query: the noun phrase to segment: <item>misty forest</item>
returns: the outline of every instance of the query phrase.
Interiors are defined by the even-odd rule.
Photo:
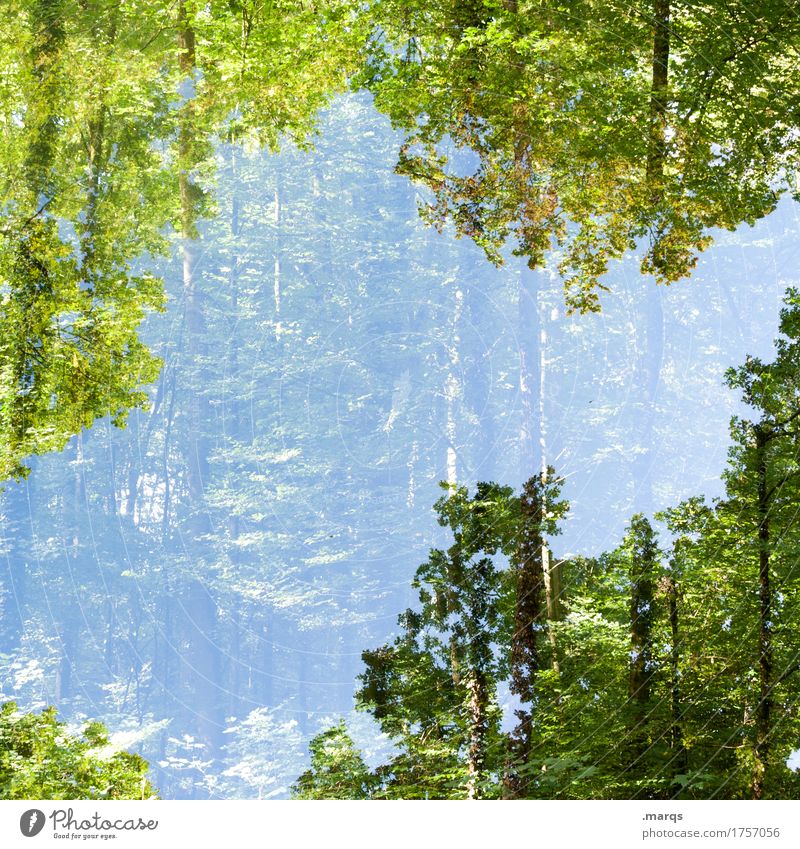
[[[800,12],[791,0],[104,0],[3,0],[0,47],[0,799],[795,799],[800,793],[800,361]]]

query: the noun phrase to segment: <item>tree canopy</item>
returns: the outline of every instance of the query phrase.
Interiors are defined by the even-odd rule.
[[[110,742],[106,728],[99,722],[89,722],[79,736],[68,732],[66,724],[58,721],[55,708],[49,708],[39,713],[21,713],[14,702],[5,702],[0,708],[0,799],[10,800],[33,799],[63,800],[80,799],[142,799],[155,798],[155,791],[147,779],[148,763],[138,755],[116,750]]]
[[[302,3],[283,4],[277,16],[259,4],[118,4],[102,1],[39,0],[17,4],[0,37],[5,47],[0,109],[4,135],[0,246],[0,480],[27,474],[25,457],[63,448],[73,435],[107,414],[122,427],[131,408],[148,406],[146,387],[157,377],[160,363],[139,340],[139,327],[147,313],[164,308],[163,283],[151,274],[133,270],[147,255],[166,251],[170,222],[189,238],[196,236],[196,219],[213,209],[207,186],[213,177],[213,138],[230,133],[276,148],[281,138],[302,142],[312,130],[317,112],[344,83],[356,51],[349,5],[338,1],[309,7]]]
[[[369,6],[374,28],[361,81],[375,93],[376,105],[407,133],[397,169],[432,189],[433,199],[422,206],[426,218],[440,228],[451,221],[457,234],[474,238],[493,262],[500,262],[505,242],[537,268],[552,251],[564,280],[567,305],[580,311],[600,309],[599,293],[609,261],[645,245],[640,270],[665,284],[689,275],[716,228],[732,229],[770,213],[785,190],[794,190],[798,156],[797,124],[800,96],[793,68],[800,32],[796,8],[787,0],[766,0],[746,6],[661,0],[625,3],[590,0],[567,5],[525,0],[485,0],[426,2],[379,0]]]
[[[420,3],[415,0],[379,0],[362,6],[345,0],[281,4],[279,10],[253,3],[111,5],[104,0],[39,0],[17,3],[0,37],[6,46],[2,95],[5,180],[0,245],[2,352],[0,356],[0,425],[4,433],[0,479],[26,474],[25,456],[62,448],[71,436],[107,413],[121,426],[129,409],[147,405],[145,387],[157,377],[159,363],[141,343],[137,331],[147,312],[164,308],[161,282],[132,268],[140,256],[165,249],[165,226],[171,221],[185,239],[196,235],[197,218],[213,211],[212,141],[227,136],[276,148],[283,138],[306,144],[320,109],[350,81],[374,92],[376,105],[407,133],[397,168],[433,191],[422,212],[439,229],[451,220],[457,233],[475,239],[493,262],[501,262],[506,241],[536,268],[553,252],[571,309],[598,310],[608,263],[645,243],[642,271],[665,283],[688,276],[716,230],[763,218],[796,182],[798,93],[792,62],[800,24],[789,0],[763,0],[744,8],[664,0],[619,4],[592,0],[568,6],[518,0]]]

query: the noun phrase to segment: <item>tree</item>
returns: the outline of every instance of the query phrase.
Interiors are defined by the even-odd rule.
[[[653,723],[655,707],[653,697],[653,678],[656,667],[656,645],[654,627],[656,618],[655,595],[658,576],[658,552],[654,533],[648,520],[639,514],[632,518],[629,533],[625,541],[630,551],[630,623],[631,631],[629,697],[631,706],[630,715],[629,745],[632,757],[632,771],[644,775],[643,795],[653,792],[645,786],[650,773],[647,756],[653,745],[648,726]]]
[[[666,623],[661,596],[661,570],[656,536],[648,520],[639,515],[633,517],[620,546],[595,558],[570,558],[564,562],[564,614],[561,620],[550,624],[559,647],[559,670],[545,670],[537,676],[530,719],[532,744],[519,769],[528,778],[527,795],[536,798],[656,798],[669,797],[671,774],[663,772],[670,717],[665,710],[667,678],[663,673],[668,661],[663,650]]]
[[[557,675],[560,670],[553,623],[560,619],[564,603],[560,583],[560,565],[553,569],[545,536],[558,534],[558,521],[567,512],[568,504],[558,499],[562,481],[555,477],[555,470],[549,467],[545,481],[535,476],[525,483],[522,494],[514,502],[514,520],[509,574],[513,604],[513,629],[510,642],[510,692],[520,700],[520,706],[515,712],[518,724],[511,737],[509,762],[505,779],[507,793],[511,797],[525,798],[529,795],[530,779],[527,767],[534,744],[534,719],[538,679],[546,666],[545,659],[549,651],[551,668]],[[549,646],[544,643],[547,636]]]
[[[791,128],[800,100],[787,58],[797,47],[800,25],[789,0],[762,0],[742,11],[721,2],[699,6],[674,0],[643,0],[623,6],[589,0],[567,7],[521,0],[424,3],[380,0],[369,7],[375,30],[367,50],[362,83],[375,92],[377,106],[408,134],[399,156],[398,170],[429,187],[434,195],[422,212],[438,229],[451,220],[458,235],[471,236],[498,263],[506,240],[536,268],[555,244],[569,308],[599,310],[598,289],[609,262],[647,241],[641,271],[667,283],[689,275],[700,252],[711,243],[709,229],[750,223],[772,211],[782,191],[792,188],[798,141]],[[473,155],[473,159],[445,151],[445,139]]]
[[[138,755],[116,750],[110,742],[106,728],[99,722],[88,722],[80,737],[68,733],[63,722],[58,721],[55,709],[49,708],[38,714],[18,712],[15,702],[5,702],[0,709],[0,799],[46,799],[50,800],[73,799],[146,799],[155,797],[155,792],[147,778],[148,764]]]
[[[731,427],[734,444],[731,453],[731,467],[726,475],[727,502],[717,508],[720,514],[735,512],[736,528],[746,535],[746,552],[757,562],[758,612],[756,616],[758,685],[754,711],[751,792],[753,799],[763,798],[768,786],[768,771],[774,770],[775,762],[773,751],[778,738],[781,719],[773,714],[773,705],[786,683],[799,669],[797,647],[792,640],[780,639],[787,631],[786,599],[792,597],[796,589],[792,565],[797,544],[796,511],[797,486],[800,469],[798,453],[800,405],[800,293],[790,289],[782,312],[776,358],[768,365],[751,356],[740,369],[728,371],[728,385],[741,390],[744,402],[758,412],[756,421],[735,417]]]
[[[413,585],[419,591],[420,611],[407,610],[399,619],[403,631],[394,644],[362,653],[366,666],[358,696],[359,704],[373,714],[383,729],[401,748],[401,753],[377,773],[385,778],[385,795],[402,797],[406,794],[451,798],[482,798],[497,792],[503,745],[499,727],[498,684],[509,664],[501,648],[509,642],[502,634],[508,627],[503,575],[493,560],[510,531],[511,488],[481,483],[472,499],[465,488],[452,489],[435,504],[440,524],[449,528],[454,540],[448,550],[435,549],[417,571]]]
[[[370,711],[389,735],[401,745],[401,754],[377,773],[385,776],[387,792],[477,798],[507,795],[521,798],[529,795],[528,763],[534,742],[534,710],[538,701],[537,684],[547,656],[558,670],[550,627],[556,600],[549,597],[545,533],[558,531],[556,525],[567,505],[557,500],[560,483],[550,468],[551,481],[545,487],[537,477],[528,481],[521,496],[514,496],[512,488],[480,482],[471,498],[465,488],[441,484],[449,493],[435,504],[440,524],[449,528],[454,541],[447,550],[435,549],[417,571],[413,586],[419,590],[420,611],[409,610],[399,618],[403,631],[394,644],[362,654],[367,667],[358,696],[362,708]],[[500,733],[498,688],[507,681],[519,704],[515,712],[519,724],[511,736]],[[511,563],[503,569],[504,557]]]
[[[311,756],[311,767],[299,777],[292,789],[293,799],[363,799],[370,798],[376,785],[376,777],[371,773],[347,732],[344,722],[340,721],[337,725],[333,726],[314,737],[309,744]]]
[[[730,425],[733,444],[725,477],[726,497],[714,505],[713,512],[704,514],[705,526],[697,546],[714,546],[716,560],[727,565],[731,579],[753,589],[731,609],[726,632],[742,646],[733,657],[753,667],[741,680],[745,721],[737,737],[741,764],[736,773],[749,772],[749,794],[757,800],[777,791],[795,721],[785,696],[798,669],[798,647],[789,624],[794,614],[797,584],[793,562],[799,542],[795,508],[799,470],[797,449],[800,396],[800,303],[796,289],[789,291],[781,314],[780,335],[776,342],[776,357],[770,364],[749,356],[741,368],[728,370],[728,386],[741,390],[743,402],[757,413],[753,419],[735,417]]]
[[[666,513],[670,528],[677,536],[674,559],[680,570],[685,612],[681,620],[682,667],[679,717],[681,744],[690,765],[686,781],[698,780],[734,797],[769,798],[791,793],[792,778],[785,764],[795,744],[798,718],[794,698],[800,650],[791,624],[796,613],[798,586],[794,565],[799,543],[796,512],[798,474],[797,431],[800,380],[798,292],[789,289],[782,312],[775,359],[769,364],[750,356],[741,367],[727,371],[728,386],[741,390],[743,402],[755,412],[752,418],[737,415],[731,422],[732,445],[725,475],[726,496],[709,505],[695,498]],[[691,766],[705,759],[705,775],[693,779]],[[698,734],[697,726],[708,728],[705,735]]]
[[[454,542],[446,551],[435,548],[414,579],[422,607],[400,616],[401,634],[393,644],[362,654],[366,665],[358,698],[400,750],[388,763],[374,771],[380,787],[371,797],[530,798],[791,798],[798,783],[786,765],[800,728],[793,681],[800,668],[800,649],[793,626],[800,590],[794,568],[799,544],[796,519],[798,464],[800,294],[791,290],[783,311],[775,361],[767,365],[750,357],[742,368],[728,372],[729,385],[742,388],[745,402],[758,411],[755,421],[735,417],[725,497],[709,506],[696,497],[661,515],[674,537],[671,556],[666,563],[649,519],[635,514],[620,547],[597,558],[571,558],[563,563],[563,613],[558,620],[547,615],[542,535],[566,507],[557,501],[557,483],[545,494],[538,479],[529,480],[520,496],[497,484],[480,484],[475,495],[443,483],[449,494],[435,505],[441,523],[451,530]],[[511,735],[499,732],[512,711],[519,722]],[[506,685],[517,701],[499,698]]]
[[[408,560],[398,552],[398,539],[436,544],[419,518],[440,495],[437,483],[445,469],[445,406],[438,391],[448,375],[450,334],[439,326],[458,284],[464,294],[464,319],[458,331],[462,360],[456,373],[468,392],[455,400],[459,470],[492,469],[495,462],[479,434],[494,429],[498,454],[512,456],[515,386],[492,380],[495,369],[514,372],[514,338],[486,343],[510,296],[506,274],[489,269],[497,283],[488,299],[482,278],[457,276],[475,265],[475,246],[457,242],[440,253],[439,239],[416,218],[413,190],[391,172],[395,137],[364,95],[350,95],[321,115],[321,138],[311,152],[288,145],[276,156],[234,143],[219,145],[214,163],[220,181],[212,187],[217,217],[200,219],[198,293],[205,317],[209,356],[203,364],[187,362],[181,308],[183,273],[180,251],[147,262],[154,276],[164,279],[171,308],[150,318],[142,341],[167,364],[150,392],[151,411],[133,413],[124,431],[100,420],[59,455],[38,459],[28,481],[8,484],[0,503],[4,564],[2,618],[8,633],[0,660],[0,684],[23,705],[55,702],[62,716],[100,715],[112,729],[160,726],[142,745],[164,797],[285,795],[302,762],[304,742],[320,730],[317,709],[323,702],[330,713],[349,710],[361,649],[385,641],[384,627],[408,604]],[[212,531],[206,540],[191,539],[187,472],[189,409],[197,393],[207,394],[212,417],[200,425],[211,449],[203,493]],[[185,613],[191,579],[200,582],[214,606],[213,647]],[[202,748],[198,714],[208,714],[213,699],[224,729],[216,759]],[[210,681],[197,674],[187,648],[190,639],[230,660],[217,663]],[[280,314],[275,313],[275,253],[280,254]],[[275,189],[280,191],[280,222],[275,221]],[[37,677],[19,674],[35,661]]]
[[[312,131],[318,110],[345,84],[359,34],[348,3],[335,0],[311,8],[301,3],[283,4],[278,15],[256,3],[198,5],[193,2],[116,5],[100,0],[38,0],[19,5],[17,18],[4,27],[4,81],[0,105],[5,136],[0,237],[0,435],[0,480],[26,475],[25,457],[63,448],[72,436],[106,414],[124,426],[129,409],[148,406],[145,387],[156,378],[160,364],[139,341],[138,328],[147,313],[164,308],[163,283],[149,274],[135,274],[131,267],[145,254],[165,251],[167,224],[174,221],[184,242],[189,350],[201,354],[202,312],[194,301],[197,221],[211,210],[212,137],[229,133],[277,148],[279,138],[302,143]],[[170,33],[177,28],[180,42],[175,46]]]
[[[134,69],[115,48],[131,34],[124,31],[125,20],[106,9],[93,20],[91,10],[83,9],[69,21],[67,5],[60,0],[36,0],[20,15],[19,43],[3,57],[7,63],[2,116],[9,137],[2,154],[4,170],[2,226],[0,230],[0,327],[3,341],[0,350],[0,479],[27,474],[25,456],[63,448],[71,436],[106,414],[123,426],[130,408],[148,404],[143,387],[156,376],[159,363],[138,340],[138,327],[146,313],[163,307],[160,285],[150,274],[132,274],[131,261],[144,251],[164,248],[160,230],[168,219],[160,196],[159,156],[152,143],[160,128],[159,111],[163,106],[156,80],[143,76],[147,62]]]

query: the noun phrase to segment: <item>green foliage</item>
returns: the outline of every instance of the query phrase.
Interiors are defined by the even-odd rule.
[[[370,772],[347,732],[344,720],[322,732],[313,738],[309,744],[311,756],[311,767],[299,777],[292,789],[292,797],[298,799],[363,799],[370,798],[376,786],[376,777]]]
[[[595,558],[574,558],[562,562],[563,616],[545,618],[539,582],[520,578],[522,564],[535,562],[549,516],[562,515],[557,485],[544,497],[541,481],[529,481],[521,497],[497,484],[480,484],[475,496],[452,486],[436,506],[440,521],[451,529],[455,543],[446,551],[433,550],[414,578],[422,607],[400,617],[401,634],[393,644],[365,654],[359,701],[397,745],[400,754],[376,772],[384,795],[403,798],[524,797],[533,798],[794,798],[800,781],[785,764],[800,740],[800,713],[797,702],[800,649],[796,628],[800,583],[796,567],[800,543],[797,513],[800,477],[800,298],[794,289],[787,294],[774,361],[768,364],[752,358],[727,377],[756,415],[734,418],[725,497],[710,505],[695,497],[660,515],[673,537],[670,552],[664,552],[648,519],[635,515],[619,548]],[[502,714],[510,714],[500,695],[507,683],[519,702],[514,711],[520,723],[511,735],[501,733]],[[540,596],[535,605],[520,605],[520,593]],[[524,526],[531,516],[541,523],[529,537]],[[509,557],[506,569],[497,555]]]
[[[118,279],[122,272],[115,264],[89,278],[65,244],[58,237],[54,220],[30,222],[12,241],[7,238],[0,247],[0,279],[5,283],[0,308],[0,399],[0,479],[27,474],[22,461],[30,455],[63,448],[71,436],[101,417],[109,414],[116,425],[124,425],[129,408],[148,404],[143,387],[156,378],[160,364],[139,340],[137,331],[147,309],[161,309],[162,299],[157,281],[147,276]]]
[[[62,456],[37,459],[29,481],[9,484],[2,499],[3,555],[13,562],[15,584],[3,578],[1,624],[9,654],[0,660],[0,684],[22,704],[39,706],[43,685],[65,713],[99,715],[113,728],[171,723],[141,744],[164,797],[281,797],[301,771],[306,741],[320,729],[312,708],[325,701],[331,712],[348,709],[352,697],[345,683],[357,674],[361,649],[382,642],[382,629],[407,603],[408,561],[391,554],[399,537],[432,539],[416,517],[440,496],[441,440],[419,437],[442,432],[443,410],[437,399],[448,372],[449,331],[437,326],[459,286],[465,292],[465,324],[459,328],[464,383],[498,368],[511,375],[519,354],[509,333],[488,352],[485,330],[515,303],[512,277],[492,270],[494,310],[486,314],[482,280],[458,276],[476,254],[469,244],[453,244],[441,254],[438,238],[417,220],[412,196],[391,172],[394,136],[364,96],[347,96],[322,116],[324,133],[312,152],[286,147],[278,157],[227,143],[216,150],[222,181],[214,189],[218,217],[199,221],[204,262],[197,281],[207,355],[190,358],[181,324],[184,287],[180,252],[149,266],[166,282],[170,308],[149,318],[143,339],[167,364],[151,392],[152,410],[133,413],[124,431],[103,420],[73,440]],[[514,408],[515,386],[511,377],[482,395],[459,397],[455,412],[476,429],[478,414],[494,419],[503,451],[513,452],[514,427],[501,430],[507,411]],[[211,451],[202,504],[189,497],[185,472],[191,403],[204,395],[212,413],[197,425]],[[212,687],[173,646],[219,647],[221,662]],[[196,603],[188,588],[202,580],[217,618],[204,633],[175,606]],[[221,706],[219,748],[213,754],[198,728],[198,704],[207,705],[213,693]],[[459,461],[474,466],[486,457],[486,447],[458,426]],[[180,524],[203,511],[214,529],[200,542]],[[298,654],[286,647],[319,647],[325,650]],[[370,193],[353,190],[369,174]],[[319,685],[333,673],[341,686]],[[274,283],[280,290],[280,312],[275,312]]]
[[[795,699],[800,644],[794,635],[799,587],[795,565],[800,542],[796,508],[800,473],[797,449],[800,400],[800,307],[796,290],[786,295],[774,360],[767,364],[749,356],[742,367],[728,371],[728,385],[741,391],[743,401],[755,412],[752,418],[734,417],[731,423],[732,445],[725,474],[726,496],[709,506],[694,500],[667,514],[669,526],[679,536],[674,555],[682,574],[688,615],[691,674],[687,676],[687,713],[694,721],[704,717],[710,732],[696,740],[699,748],[716,741],[717,749],[707,757],[712,764],[728,759],[730,774],[715,776],[726,794],[758,797],[784,794],[793,781],[783,763],[794,749],[800,729]],[[706,789],[715,780],[706,778]]]
[[[722,2],[699,5],[679,0],[639,0],[624,5],[586,0],[565,5],[517,0],[458,1],[375,0],[369,12],[375,26],[360,81],[375,93],[376,105],[408,134],[399,156],[398,171],[429,187],[434,198],[422,206],[423,217],[439,229],[451,221],[458,235],[472,237],[497,264],[507,241],[536,268],[553,247],[570,309],[599,310],[598,292],[609,263],[646,241],[641,270],[666,284],[691,274],[699,253],[711,243],[710,230],[751,223],[773,210],[781,193],[794,187],[799,141],[791,128],[800,107],[800,91],[788,58],[797,48],[800,32],[796,11],[789,0],[760,0],[743,11]]]
[[[473,498],[465,488],[451,488],[435,505],[440,524],[449,528],[454,542],[447,550],[432,549],[428,560],[418,568],[413,584],[419,595],[420,610],[408,610],[398,619],[403,632],[392,645],[362,653],[366,666],[358,699],[401,750],[400,754],[378,772],[383,782],[383,794],[388,797],[455,798],[491,795],[497,784],[503,749],[499,725],[500,713],[496,690],[508,667],[507,657],[497,647],[508,643],[507,589],[495,557],[503,547],[511,549],[519,507],[510,487],[480,483]]]
[[[0,263],[0,480],[26,474],[25,457],[63,448],[71,436],[106,414],[123,426],[129,409],[147,405],[144,386],[156,377],[160,364],[138,339],[138,328],[147,312],[164,308],[160,283],[147,274],[132,274],[131,262],[143,252],[163,249],[165,216],[163,164],[154,144],[164,130],[165,95],[148,60],[134,63],[130,55],[131,19],[101,3],[73,5],[59,0],[39,0],[22,8],[16,25],[19,41],[4,56],[5,96],[0,104],[4,135]]]
[[[431,271],[432,241],[402,242],[399,194],[386,177],[372,215],[354,183],[391,142],[355,97],[326,118],[331,136],[363,138],[359,153],[323,160],[294,153],[267,169],[248,157],[248,145],[309,144],[321,109],[355,69],[366,29],[378,22],[359,78],[407,136],[398,167],[434,192],[426,217],[473,239],[497,262],[507,239],[536,266],[556,242],[570,306],[592,309],[607,262],[647,240],[643,270],[666,282],[688,273],[711,228],[753,221],[771,208],[796,167],[797,87],[787,56],[796,48],[797,24],[786,1],[760,0],[743,12],[725,5],[671,4],[669,79],[656,82],[659,3],[634,3],[624,10],[588,0],[567,8],[524,2],[229,3],[12,0],[0,31],[0,119],[3,129],[0,241],[0,479],[26,473],[26,457],[71,445],[68,471],[43,474],[24,499],[55,519],[47,534],[37,534],[15,500],[4,502],[5,545],[22,572],[3,587],[3,628],[25,636],[6,678],[31,692],[36,674],[56,683],[59,700],[104,699],[116,715],[168,716],[201,732],[158,741],[159,762],[180,771],[180,791],[280,793],[274,775],[297,755],[302,730],[256,703],[307,716],[310,684],[325,661],[303,653],[300,673],[280,645],[281,628],[297,644],[308,631],[357,624],[348,638],[332,633],[334,647],[367,634],[365,597],[392,598],[385,542],[373,521],[386,492],[403,527],[438,462],[442,386],[458,428],[451,445],[464,469],[475,459],[462,434],[473,425],[499,454],[512,444],[516,342],[489,361],[477,343],[485,318],[469,255],[449,246]],[[451,490],[435,506],[453,544],[433,550],[416,575],[418,605],[401,617],[398,640],[368,653],[360,697],[399,750],[369,777],[342,727],[321,738],[307,792],[402,797],[502,796],[510,764],[532,797],[622,796],[791,795],[794,780],[781,762],[796,743],[796,526],[797,295],[791,296],[775,363],[752,360],[729,378],[759,415],[736,421],[726,500],[709,506],[694,499],[669,514],[675,542],[668,565],[642,519],[615,552],[563,563],[562,614],[519,603],[542,586],[532,553],[564,514],[555,485],[533,480],[523,497],[498,484]],[[161,280],[136,270],[143,255],[164,253],[173,243],[204,266],[164,262],[176,310],[156,320],[171,367],[153,391],[152,409],[114,442],[79,432],[104,415],[120,426],[131,409],[145,408],[160,363],[138,339],[142,320],[165,306]],[[72,663],[104,668],[87,695],[68,685]],[[396,280],[376,282],[383,271],[371,243],[406,264]],[[502,721],[523,717],[524,754],[511,746]],[[351,427],[364,438],[345,450],[372,463],[336,465]],[[107,523],[81,524],[79,502],[96,505]],[[611,405],[585,414],[587,428],[617,416]],[[648,698],[632,700],[632,651]],[[230,194],[214,185],[219,167],[233,174]],[[227,758],[223,781],[210,778],[215,756]],[[347,503],[345,522],[328,521],[336,500]],[[212,736],[227,724],[231,742],[213,749]],[[442,326],[462,298],[465,320]],[[336,396],[314,378],[332,374],[338,379]],[[102,659],[83,639],[102,633]],[[80,593],[84,621],[71,608],[69,592]],[[472,377],[454,377],[454,353]],[[376,352],[375,338],[402,340]],[[120,539],[131,561],[119,567]]]
[[[196,238],[199,218],[212,212],[213,138],[224,135],[277,147],[281,138],[303,143],[314,129],[317,113],[345,83],[356,60],[360,29],[350,3],[334,0],[312,6],[298,2],[281,3],[279,9],[257,3],[152,3],[112,4],[102,0],[33,0],[17,4],[0,34],[3,46],[0,117],[4,138],[0,206],[0,480],[27,475],[26,457],[64,448],[70,438],[105,415],[123,427],[130,409],[148,407],[146,386],[156,378],[161,364],[138,339],[139,326],[147,313],[164,308],[163,282],[131,270],[144,255],[166,251],[170,224],[184,237]],[[193,48],[180,50],[174,40],[175,27]]]
[[[79,737],[68,733],[65,724],[57,720],[55,708],[49,708],[38,714],[21,714],[14,702],[5,702],[0,709],[0,799],[45,799],[49,800],[96,799],[146,799],[155,797],[155,792],[147,778],[148,764],[138,755],[123,751],[115,751],[109,740],[106,728],[99,722],[88,723]]]

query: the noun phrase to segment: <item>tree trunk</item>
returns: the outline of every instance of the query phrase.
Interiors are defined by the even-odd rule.
[[[482,670],[475,669],[470,672],[468,684],[469,699],[468,706],[468,754],[467,767],[468,771],[467,794],[467,799],[479,799],[482,795],[481,783],[485,767],[486,745],[486,736],[488,728],[487,713],[489,701],[485,675]]]
[[[547,484],[548,464],[545,394],[548,343],[546,317],[546,306],[542,294],[543,271],[530,272],[526,269],[522,271],[519,300],[520,376],[520,393],[522,405],[522,424],[520,433],[521,464],[523,469],[537,470],[542,484]],[[553,562],[543,537],[539,556],[544,582],[546,616],[548,623],[558,621],[563,617],[561,561]],[[555,672],[560,672],[555,631],[548,626],[547,633],[551,648],[551,664]]]
[[[2,527],[2,546],[4,553],[4,579],[0,594],[0,638],[4,651],[8,652],[20,646],[24,629],[24,613],[33,548],[32,513],[33,474],[27,480],[5,484],[2,496],[2,511],[4,520]]]
[[[629,725],[629,751],[632,759],[627,769],[633,774],[645,774],[647,770],[643,763],[648,749],[648,723],[651,704],[651,687],[653,672],[653,656],[654,584],[656,561],[656,548],[653,534],[649,521],[637,515],[632,521],[631,590],[630,611],[631,645],[629,676],[629,698],[631,707]],[[651,797],[651,791],[644,787],[637,796]]]
[[[663,363],[665,330],[661,287],[652,284],[646,288],[644,306],[644,334],[640,333],[641,323],[633,326],[637,341],[642,343],[638,349],[633,381],[634,385],[640,388],[640,411],[635,429],[636,451],[630,467],[633,486],[633,512],[651,516],[653,512],[653,447],[655,431],[656,411]]]
[[[672,769],[673,775],[685,774],[688,770],[688,754],[684,744],[682,728],[682,708],[680,682],[680,644],[679,615],[679,594],[677,582],[674,574],[675,564],[673,560],[672,568],[673,572],[666,581],[666,591],[669,607],[669,616],[671,640],[670,663],[670,698],[671,724],[670,743],[672,751]]]
[[[236,139],[230,138],[230,171],[232,183],[230,234],[233,247],[229,262],[230,321],[233,329],[239,325],[239,275],[240,267],[239,246],[240,228],[239,172]],[[238,717],[243,707],[242,691],[242,671],[241,609],[245,600],[233,596],[231,601],[230,642],[230,677],[228,687],[227,714]],[[238,355],[239,347],[235,342],[228,345],[227,384],[233,386],[233,392],[226,398],[224,427],[226,436],[232,445],[237,446],[242,443],[243,417],[241,396],[238,390],[240,369]],[[237,576],[242,562],[239,540],[242,529],[241,517],[235,511],[231,511],[228,520],[228,555]],[[235,466],[229,463],[227,471],[228,478],[232,481],[236,474]]]
[[[258,644],[260,649],[257,661],[261,671],[261,680],[255,695],[266,705],[271,706],[277,702],[275,687],[276,676],[275,649],[276,619],[275,614],[269,610],[264,612],[264,619]]]
[[[770,549],[769,496],[767,482],[767,450],[768,436],[762,427],[755,425],[757,476],[758,539],[759,563],[759,635],[758,639],[759,699],[755,715],[756,722],[754,752],[754,762],[751,789],[752,799],[763,799],[764,787],[770,752],[772,670],[773,661],[772,642],[772,594],[770,582]]]
[[[530,780],[519,773],[519,767],[527,766],[532,748],[532,716],[536,677],[542,667],[539,633],[546,620],[545,565],[542,557],[545,546],[541,531],[543,506],[539,496],[536,478],[531,478],[526,484],[520,500],[522,515],[516,562],[512,565],[515,584],[515,600],[514,623],[511,647],[511,693],[518,697],[522,706],[514,712],[519,722],[510,739],[510,762],[504,781],[506,798],[527,798]]]
[[[665,132],[666,128],[668,73],[670,53],[670,0],[653,0],[654,29],[653,34],[651,98],[650,102],[650,133],[647,163],[647,178],[656,198],[660,196],[666,150]]]
[[[452,488],[456,487],[458,482],[457,422],[457,403],[462,391],[461,381],[459,380],[460,362],[460,327],[464,302],[464,295],[457,283],[454,295],[453,317],[451,323],[451,335],[449,347],[449,362],[444,391],[446,402],[446,426],[447,446],[446,457],[447,483]]]
[[[465,403],[479,423],[480,454],[473,465],[475,476],[480,480],[497,480],[499,475],[497,467],[497,428],[491,405],[495,378],[489,353],[483,345],[485,339],[494,338],[493,315],[477,275],[472,275],[465,287],[465,302],[469,325],[473,330],[470,336],[470,342],[463,354],[464,369],[467,376],[464,382]]]
[[[518,303],[519,339],[519,385],[521,404],[521,419],[519,439],[520,465],[525,479],[540,469],[543,458],[541,452],[543,436],[540,432],[542,421],[542,403],[541,399],[542,377],[540,373],[542,364],[540,311],[538,300],[540,272],[532,272],[524,268],[521,272]]]
[[[72,682],[72,673],[76,663],[78,640],[78,627],[75,621],[67,616],[60,621],[58,628],[58,636],[61,655],[56,673],[54,701],[56,705],[60,707],[64,701],[71,699],[74,694]]]
[[[276,341],[280,341],[282,330],[281,316],[282,306],[282,269],[281,265],[282,243],[282,180],[279,171],[275,176],[274,203],[275,247],[273,273],[273,296],[275,319],[275,335]]]

